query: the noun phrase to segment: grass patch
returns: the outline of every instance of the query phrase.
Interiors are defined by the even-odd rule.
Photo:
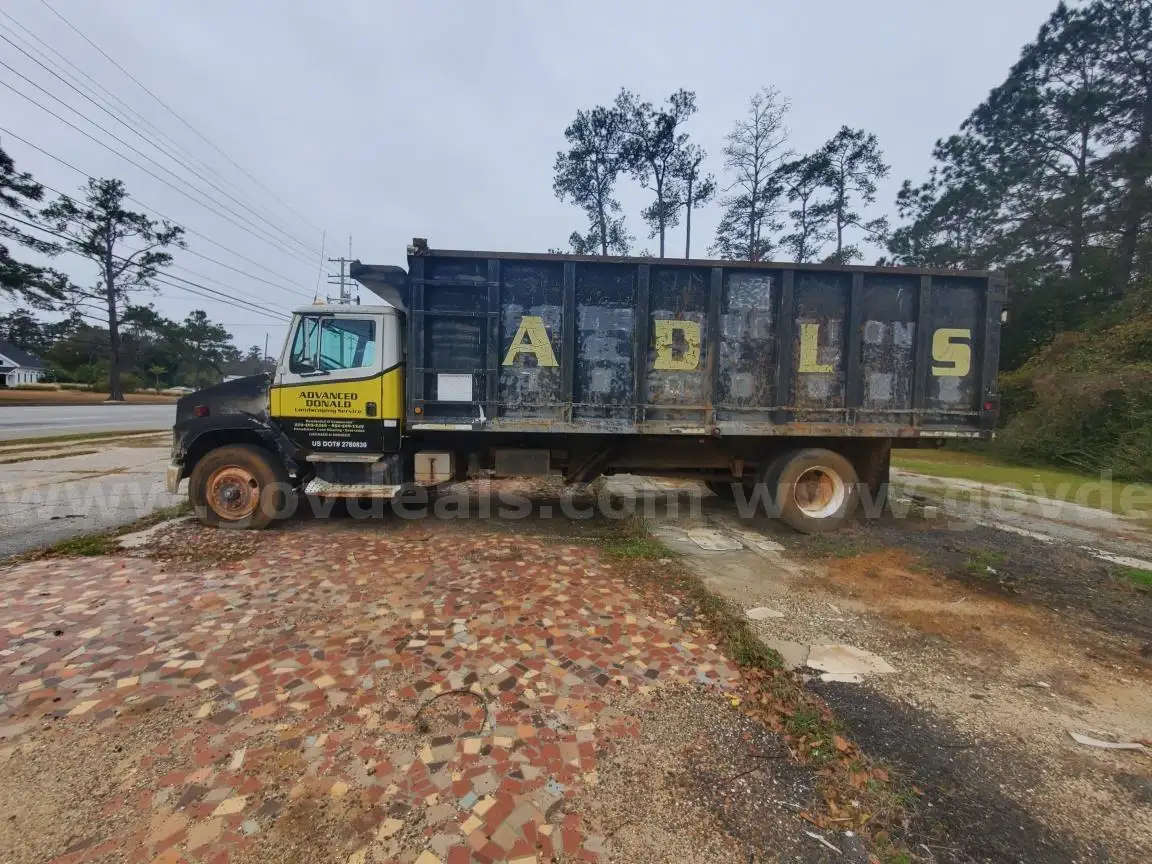
[[[83,535],[65,540],[55,544],[46,551],[46,557],[69,557],[100,556],[112,553],[118,548],[118,534],[106,532],[104,533]]]
[[[25,455],[17,455],[10,458],[0,458],[0,465],[8,465],[34,461],[45,461],[89,455],[100,452],[96,450],[82,450],[44,454],[24,450]],[[8,455],[0,451],[0,456]],[[37,452],[43,448],[34,448]]]
[[[1003,554],[986,550],[972,550],[965,564],[965,570],[970,574],[980,578],[986,578],[994,574],[990,571],[995,570],[997,565],[1001,565],[1006,560]]]
[[[944,478],[961,479],[985,484],[1011,487],[1027,494],[1074,503],[1084,506],[1142,519],[1152,519],[1152,485],[1114,481],[1108,476],[1095,476],[1062,469],[1010,464],[975,452],[946,450],[896,450],[892,456],[892,466],[911,472]]]
[[[6,448],[24,445],[32,445],[79,441],[109,441],[138,436],[157,436],[166,434],[165,430],[137,430],[121,432],[113,431],[19,438],[0,440],[0,456],[5,452],[12,452]],[[26,447],[23,449],[39,449]]]
[[[634,515],[619,524],[617,534],[604,539],[602,546],[608,557],[618,559],[668,559],[674,557],[673,553],[650,535],[644,518]]]
[[[41,406],[64,405],[85,405],[102,404],[108,400],[108,393],[84,390],[62,389],[54,388],[46,390],[40,389],[31,390],[10,388],[0,391],[0,405],[20,405]],[[131,404],[175,404],[178,397],[148,393],[125,393],[125,402]]]
[[[1152,591],[1152,571],[1144,570],[1138,568],[1124,567],[1117,567],[1112,572],[1113,578],[1129,585],[1143,591]]]
[[[671,557],[670,551],[657,541],[647,538],[628,538],[624,539],[611,539],[604,542],[603,547],[608,556],[613,558],[634,559],[655,559]]]

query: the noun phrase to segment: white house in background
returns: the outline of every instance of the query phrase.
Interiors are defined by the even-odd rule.
[[[23,384],[37,383],[45,372],[45,366],[43,362],[34,356],[20,349],[6,340],[0,339],[0,387],[13,387]]]

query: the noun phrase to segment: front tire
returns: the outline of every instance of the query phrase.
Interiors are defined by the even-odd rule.
[[[249,445],[233,445],[210,451],[195,465],[189,481],[190,499],[196,514],[203,524],[219,528],[260,530],[267,527],[281,512],[285,496],[290,493],[287,475],[283,467],[264,449]]]
[[[802,534],[833,532],[853,515],[859,503],[858,475],[852,463],[842,455],[828,449],[810,448],[797,451],[774,465],[773,477],[769,481],[769,488],[774,490],[780,519]]]

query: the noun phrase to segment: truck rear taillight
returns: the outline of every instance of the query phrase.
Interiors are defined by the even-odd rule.
[[[205,417],[209,416],[210,412],[209,406],[203,405],[199,405],[194,407],[193,412],[195,417]]]

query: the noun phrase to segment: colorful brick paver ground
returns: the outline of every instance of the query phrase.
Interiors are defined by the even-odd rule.
[[[173,572],[146,558],[56,559],[21,565],[0,574],[0,760],[15,763],[28,747],[100,740],[164,712],[172,725],[94,805],[100,816],[45,859],[60,864],[100,861],[213,862],[308,860],[433,862],[599,860],[609,849],[565,803],[597,781],[598,753],[627,745],[637,726],[627,707],[673,681],[727,689],[738,675],[720,654],[644,601],[594,549],[550,540],[429,524],[385,530],[315,524],[267,534],[252,559],[205,573]],[[323,855],[291,857],[293,838],[318,832],[309,818],[324,826]]]

